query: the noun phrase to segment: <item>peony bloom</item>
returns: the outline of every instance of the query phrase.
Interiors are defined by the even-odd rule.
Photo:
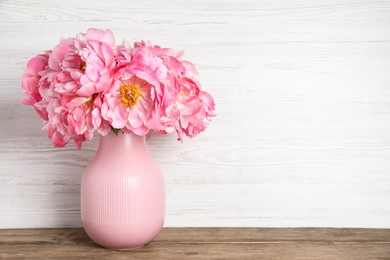
[[[213,98],[207,92],[200,90],[200,84],[193,79],[199,74],[194,65],[187,61],[181,60],[182,52],[178,53],[171,49],[167,48],[162,48],[156,45],[155,46],[148,42],[136,42],[132,54],[136,57],[143,62],[141,63],[161,73],[156,73],[162,87],[161,89],[162,97],[159,105],[160,113],[160,128],[157,130],[161,133],[170,133],[176,130],[179,140],[182,140],[183,133],[189,137],[193,137],[205,130],[211,117],[215,116],[215,106]],[[149,58],[143,58],[145,54]],[[142,58],[137,57],[140,53]]]
[[[48,132],[48,136],[52,141],[53,145],[56,147],[62,147],[66,145],[70,140],[76,136],[76,134],[69,126],[67,119],[67,114],[63,112],[63,106],[62,104],[66,98],[61,98],[60,96],[56,97],[53,97],[48,100],[46,108],[48,113],[49,120],[45,123],[44,127]]]
[[[42,76],[40,73],[48,66],[49,53],[44,53],[46,54],[41,54],[36,56],[28,61],[26,71],[23,75],[22,82],[22,87],[24,91],[24,96],[21,100],[22,103],[26,105],[33,106],[35,110],[42,119],[47,120],[47,113],[45,108],[43,107],[36,106],[37,103],[43,99],[39,91],[40,83]]]
[[[112,32],[109,30],[104,31],[95,29],[90,29],[84,34],[79,34],[76,38],[75,43],[75,47],[83,62],[84,73],[80,78],[80,89],[76,91],[76,94],[82,96],[90,96],[96,93],[102,92],[105,90],[109,89],[112,83],[112,73],[116,64],[114,55],[115,47],[115,41]]]
[[[154,86],[142,79],[135,76],[128,78],[118,78],[114,83],[109,93],[105,94],[105,101],[102,106],[102,112],[103,118],[109,122],[113,128],[121,129],[125,132],[133,132],[138,135],[145,135],[154,127],[156,114],[157,100],[152,95]]]
[[[189,137],[193,137],[205,130],[208,124],[209,118],[215,116],[215,106],[214,101],[210,94],[200,90],[200,85],[192,79],[186,78],[185,77],[180,80],[181,89],[176,102],[172,103],[165,111],[165,115],[161,117],[162,123],[162,128],[159,130],[164,133],[170,133],[175,129],[178,135],[178,140],[182,141],[183,133]]]
[[[182,53],[177,53],[173,50],[168,48],[162,48],[157,45],[153,45],[149,42],[143,42],[136,42],[133,50],[134,60],[136,60],[145,67],[151,68],[150,69],[160,82],[160,88],[156,90],[161,108],[165,109],[177,98],[180,88],[178,81],[185,73],[185,66],[179,59]]]
[[[58,45],[54,48],[50,56],[49,61],[49,69],[53,72],[55,72],[55,76],[52,77],[50,81],[53,85],[55,91],[61,94],[70,96],[75,95],[75,92],[81,87],[80,80],[81,77],[84,73],[85,68],[84,62],[81,58],[76,52],[76,50],[74,46],[75,42],[75,38],[70,38],[66,39],[62,39]]]
[[[93,132],[96,130],[100,133],[104,135],[108,133],[111,130],[109,125],[102,117],[100,111],[102,103],[102,96],[99,94],[95,94],[89,97],[76,97],[71,100],[66,104],[65,109],[67,113],[67,120],[72,129],[76,134],[80,135],[84,135],[87,140],[91,140],[93,136]]]

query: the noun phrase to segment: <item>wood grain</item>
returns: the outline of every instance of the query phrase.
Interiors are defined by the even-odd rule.
[[[38,53],[53,48],[61,36],[71,36],[92,27],[113,29],[118,43],[124,38],[131,40],[150,40],[161,45],[186,51],[186,58],[197,65],[203,87],[215,96],[218,115],[207,130],[196,138],[179,144],[173,136],[152,136],[148,145],[165,174],[167,189],[167,211],[166,226],[176,227],[193,226],[308,227],[363,227],[390,228],[390,73],[390,2],[386,0],[320,0],[276,1],[272,0],[120,1],[0,0],[0,227],[79,227],[79,189],[81,174],[97,147],[98,135],[79,152],[72,143],[62,149],[55,149],[41,130],[41,123],[31,108],[22,106],[18,101],[22,95],[20,80],[28,59]]]
[[[293,229],[289,228],[281,229],[270,228],[266,229],[262,228],[165,228],[156,239],[146,246],[141,248],[130,250],[113,250],[105,249],[93,243],[87,236],[82,229],[11,229],[0,230],[0,255],[1,259],[18,258],[41,259],[72,259],[76,258],[91,259],[128,259],[133,257],[137,259],[366,259],[390,259],[390,229],[343,229],[305,228]]]

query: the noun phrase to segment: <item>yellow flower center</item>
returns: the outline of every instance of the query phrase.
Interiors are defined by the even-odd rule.
[[[127,107],[131,107],[136,105],[137,98],[138,99],[141,95],[141,93],[138,86],[132,85],[122,85],[120,89],[121,103],[125,105]]]

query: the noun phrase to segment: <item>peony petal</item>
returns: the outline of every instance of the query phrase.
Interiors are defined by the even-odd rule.
[[[110,46],[115,46],[115,39],[113,34],[111,30],[107,29],[108,30],[102,30],[98,29],[92,28],[88,30],[85,35],[86,38],[91,40],[95,40],[106,43],[107,44]]]
[[[53,50],[48,61],[49,66],[52,70],[59,71],[61,70],[61,64],[64,58],[70,47],[70,46],[74,44],[74,38],[69,38],[62,40]]]

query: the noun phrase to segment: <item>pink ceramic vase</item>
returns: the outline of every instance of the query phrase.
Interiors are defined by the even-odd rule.
[[[162,229],[165,212],[165,193],[163,175],[147,148],[145,138],[132,134],[114,133],[110,132],[107,136],[102,136],[97,153],[86,169],[81,181],[81,215],[83,226],[89,237],[98,244],[108,248],[119,249],[133,248],[145,245],[154,239]]]

